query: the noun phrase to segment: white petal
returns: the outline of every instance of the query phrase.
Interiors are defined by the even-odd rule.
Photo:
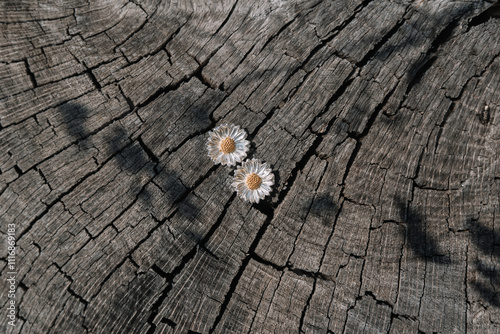
[[[237,136],[239,132],[239,126],[235,126],[231,128],[230,134],[231,138],[235,139]]]
[[[249,191],[249,200],[252,204],[255,200],[254,193],[253,191]]]
[[[260,199],[260,197],[257,191],[253,191],[254,201],[254,203],[258,203]]]
[[[251,201],[251,190],[250,192],[247,188],[246,190],[245,188],[244,195],[245,200],[250,201]]]
[[[246,133],[242,131],[239,131],[239,132],[235,134],[234,139],[240,142],[243,142],[244,138],[245,140],[246,134]]]
[[[256,159],[252,159],[252,167],[254,172],[257,172],[259,165],[259,161]]]
[[[236,150],[241,151],[245,151],[245,147],[242,142],[238,142],[238,140],[235,144]]]
[[[269,177],[265,179],[264,179],[262,183],[270,187],[272,187],[274,184],[274,177]],[[273,176],[273,174],[270,175]]]
[[[270,193],[272,189],[271,188],[268,184],[261,184],[261,189],[262,189],[267,192]]]
[[[258,174],[260,177],[264,179],[264,178],[268,178],[268,177],[271,172],[270,170],[262,170],[264,171],[260,171]]]
[[[261,176],[263,184],[264,183],[268,183],[266,184],[273,185],[274,183],[274,174],[270,174],[272,173],[269,174],[265,176]]]

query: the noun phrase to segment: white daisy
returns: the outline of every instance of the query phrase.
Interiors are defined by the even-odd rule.
[[[247,135],[245,131],[238,126],[232,125],[222,124],[210,131],[207,143],[208,154],[215,163],[220,163],[224,165],[232,166],[241,161],[246,157],[250,142],[245,139]]]
[[[266,163],[261,163],[257,158],[243,162],[242,164],[235,172],[234,181],[232,185],[242,199],[246,200],[252,203],[257,203],[266,196],[268,196],[272,190],[271,188],[274,184],[274,175]]]

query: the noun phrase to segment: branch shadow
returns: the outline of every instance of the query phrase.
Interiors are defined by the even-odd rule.
[[[483,225],[474,219],[468,218],[466,224],[470,231],[472,243],[476,246],[481,253],[488,255],[492,260],[493,264],[487,264],[479,259],[475,260],[474,264],[478,272],[488,283],[474,281],[470,283],[483,299],[495,307],[500,308],[500,269],[494,263],[500,260],[500,234],[493,229]],[[419,258],[439,264],[450,264],[455,261],[444,254],[438,245],[436,241],[428,232],[425,227],[425,217],[409,207],[402,201],[398,199],[397,204],[403,216],[406,217],[406,240],[413,253]]]
[[[107,148],[114,155],[113,160],[121,170],[125,171],[131,175],[136,175],[140,174],[143,167],[149,163],[154,163],[155,178],[160,181],[157,185],[164,193],[165,201],[172,203],[179,201],[186,194],[187,189],[180,180],[179,174],[166,168],[154,157],[145,144],[141,143],[140,139],[132,141],[127,131],[122,126],[116,126],[105,139]],[[57,107],[62,117],[66,128],[68,132],[78,143],[82,149],[89,149],[94,147],[91,134],[86,125],[89,117],[90,112],[86,107],[70,102]],[[153,204],[153,196],[148,190],[147,185],[132,184],[130,188],[131,192],[137,194],[137,199],[141,201],[146,207],[152,208]],[[195,111],[192,119],[199,119],[199,109],[192,109]],[[192,216],[185,209],[178,212],[189,217]],[[190,201],[186,197],[183,201]],[[194,207],[193,212],[198,211]],[[190,204],[188,207],[195,206]]]
[[[488,302],[495,307],[500,308],[500,269],[498,269],[498,265],[494,265],[495,261],[500,261],[500,244],[497,243],[500,239],[500,233],[480,223],[476,220],[472,218],[468,218],[466,222],[467,225],[470,229],[472,241],[475,245],[483,254],[488,255],[492,260],[493,264],[489,265],[478,259],[474,263],[479,273],[490,282],[488,284],[481,282],[474,281],[471,283],[476,290],[484,300]]]
[[[86,122],[89,117],[89,111],[86,107],[70,102],[68,102],[58,107],[58,111],[59,111],[63,118],[64,123],[68,132],[70,136],[77,140],[81,140],[79,144],[82,148],[87,149],[92,146],[89,141],[89,137],[90,133],[86,126]]]
[[[189,190],[182,182],[179,173],[168,168],[158,160],[144,143],[139,139],[117,156],[116,161],[121,169],[133,174],[139,173],[141,168],[148,163],[155,163],[155,174],[152,182],[162,190],[163,194],[163,203],[173,205],[181,200],[178,208],[177,213],[187,219],[194,219],[198,213],[199,207],[190,200],[189,196],[186,196]],[[107,139],[110,149],[114,152],[121,150],[126,144],[125,142],[130,139],[126,131],[122,128],[117,128],[111,137]],[[153,209],[152,194],[151,195],[145,186],[137,196],[146,206]]]
[[[452,263],[451,259],[446,254],[443,250],[441,250],[436,240],[426,232],[426,228],[425,217],[413,209],[408,207],[407,203],[398,198],[396,202],[402,217],[406,217],[406,241],[412,251],[417,257],[433,263],[442,264],[448,264]]]
[[[491,17],[490,14],[481,14],[473,17],[467,21],[463,19],[466,15],[473,13],[477,5],[472,2],[458,4],[451,9],[434,11],[425,13],[416,8],[411,8],[407,16],[411,17],[415,16],[416,20],[405,20],[411,25],[406,28],[402,27],[398,27],[394,32],[401,31],[407,31],[406,35],[398,40],[391,41],[392,35],[384,37],[381,43],[381,47],[372,54],[367,55],[367,61],[371,58],[384,62],[391,54],[407,50],[424,49],[424,52],[409,63],[400,80],[406,87],[401,104],[403,104],[406,97],[414,87],[419,85],[426,74],[438,58],[438,54],[440,46],[449,42],[457,32],[463,30],[464,23],[470,27],[486,21],[485,17]],[[429,37],[425,35],[436,31],[437,27],[441,29],[438,34],[434,37],[430,45],[425,45],[425,42]],[[416,25],[422,26],[423,19],[430,22],[428,30],[421,31]],[[384,110],[384,115],[390,117],[396,115],[399,110]],[[367,40],[373,38],[368,35]],[[485,10],[489,13],[492,10]]]
[[[107,144],[111,152],[121,152],[115,156],[114,160],[118,165],[120,169],[132,175],[136,175],[140,173],[142,168],[147,164],[151,162],[144,151],[138,143],[134,143],[128,147],[126,142],[130,139],[127,133],[123,128],[119,127],[114,129],[111,136],[106,138]],[[138,184],[133,184],[131,187],[131,191],[138,194],[138,198],[146,204],[144,205],[151,206],[152,195],[148,191],[145,186],[143,187]]]
[[[335,217],[339,210],[339,205],[333,201],[333,199],[331,195],[327,193],[321,193],[315,197],[312,204],[310,208],[310,215],[316,216],[320,218],[323,225],[328,227],[335,221]]]

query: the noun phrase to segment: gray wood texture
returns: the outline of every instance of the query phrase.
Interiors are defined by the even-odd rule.
[[[500,333],[500,20],[496,3],[490,1],[372,0],[299,1],[107,0],[0,1],[0,199],[1,236],[0,333],[392,333]],[[230,188],[233,169],[211,163],[204,144],[209,131],[221,123],[235,123],[245,128],[253,145],[248,155],[270,163],[277,179],[272,195],[259,204],[244,203]],[[17,251],[17,325],[9,326],[7,315],[7,223],[16,225]]]

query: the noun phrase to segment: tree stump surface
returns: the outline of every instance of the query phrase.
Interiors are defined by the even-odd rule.
[[[500,23],[497,4],[486,1],[380,1],[360,0],[242,1],[84,0],[4,1],[0,5],[0,204],[2,251],[0,262],[2,277],[0,333],[495,333],[500,333],[500,96]],[[257,205],[242,201],[230,187],[235,168],[212,164],[205,147],[208,132],[221,123],[235,123],[245,128],[252,145],[248,155],[270,163],[276,180],[272,194]],[[11,326],[7,317],[9,264],[7,253],[8,226],[15,226],[16,326]]]

